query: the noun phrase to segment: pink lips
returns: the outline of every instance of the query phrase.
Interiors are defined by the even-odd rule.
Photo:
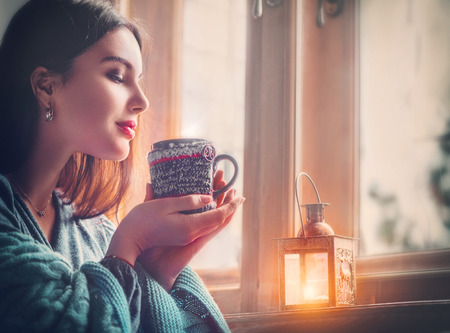
[[[118,122],[116,124],[121,131],[131,139],[133,139],[135,135],[135,130],[137,126],[137,125],[136,121],[132,120],[128,121],[120,122]]]

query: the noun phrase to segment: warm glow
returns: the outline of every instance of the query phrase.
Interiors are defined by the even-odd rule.
[[[352,306],[356,304],[355,258],[353,250],[357,244],[353,238],[331,235],[333,236],[325,236],[301,238],[289,238],[279,239],[280,310],[287,310],[314,307],[329,307]]]
[[[327,252],[322,253],[307,253],[303,255],[297,254],[285,254],[285,301],[287,305],[328,302],[328,265]]]
[[[304,290],[304,297],[306,302],[313,301],[322,301],[320,300],[328,301],[328,258],[326,252],[322,252],[318,253],[305,253],[305,270],[306,278]]]
[[[304,297],[306,301],[314,301],[321,300],[328,301],[328,295],[327,297],[328,290],[327,285],[327,281],[328,280],[324,279],[322,280],[312,281],[308,281],[305,287],[304,288]]]
[[[300,254],[286,254],[285,257],[285,301],[287,305],[300,304],[301,302],[301,297],[300,293],[301,289],[300,284]]]
[[[309,299],[311,300],[316,298],[316,292],[317,292],[313,286],[309,285],[306,285],[304,289],[304,295],[305,299]]]

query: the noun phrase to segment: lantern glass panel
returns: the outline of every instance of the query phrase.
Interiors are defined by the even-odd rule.
[[[305,274],[303,291],[305,303],[328,303],[329,299],[328,266],[328,256],[327,252],[314,252],[312,253],[305,253],[304,274]]]
[[[300,274],[300,254],[285,254],[285,304],[288,305],[300,304],[301,302]]]

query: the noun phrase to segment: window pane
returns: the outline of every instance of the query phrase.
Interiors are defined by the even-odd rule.
[[[328,280],[328,252],[319,252],[317,253],[309,253],[305,254],[305,266],[304,264],[305,276],[304,297],[306,303],[326,303],[329,301]]]
[[[450,138],[450,102],[450,2],[438,0],[364,0],[360,2],[361,110],[361,222],[362,253],[367,254],[389,253],[442,248],[450,245]]]
[[[293,254],[285,254],[285,305],[313,304],[328,303],[329,299],[328,280],[328,252],[311,252],[313,253]]]
[[[184,6],[182,102],[182,136],[206,138],[214,143],[218,153],[231,154],[239,164],[239,177],[234,187],[242,194],[244,123],[245,21],[246,2],[239,0],[212,1],[208,0],[185,0]],[[191,264],[196,269],[233,268],[239,267],[241,243],[241,208],[231,224],[198,254]],[[220,163],[219,167],[225,170],[227,180],[231,178],[233,168],[231,164],[225,161]]]
[[[290,305],[301,304],[302,300],[300,280],[300,254],[286,254],[285,257],[285,304]]]

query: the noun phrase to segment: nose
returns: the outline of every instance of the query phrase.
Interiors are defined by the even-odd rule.
[[[137,85],[135,91],[133,98],[132,106],[131,108],[133,112],[140,113],[145,111],[149,106],[149,102],[146,96],[143,91],[139,85]]]

